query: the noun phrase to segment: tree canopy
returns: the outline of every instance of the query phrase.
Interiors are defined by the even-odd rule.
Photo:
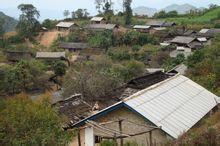
[[[17,146],[22,145],[43,145],[47,146],[52,145],[67,145],[70,141],[73,136],[73,132],[67,131],[62,130],[62,125],[65,121],[65,118],[58,115],[57,109],[52,108],[50,103],[49,98],[43,98],[38,101],[32,101],[26,94],[21,94],[14,97],[10,98],[6,100],[1,100],[0,103],[1,104],[0,109],[0,145],[13,145]]]
[[[32,38],[35,33],[38,32],[40,24],[37,19],[39,18],[40,14],[38,10],[31,4],[22,4],[18,6],[18,8],[22,13],[19,18],[19,21],[17,25],[17,28],[19,35],[23,36],[25,38]]]

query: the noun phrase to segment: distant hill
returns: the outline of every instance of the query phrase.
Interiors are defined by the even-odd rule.
[[[146,15],[150,17],[152,17],[157,11],[157,9],[153,8],[143,7],[145,6],[139,6],[141,7],[137,7],[133,9],[133,13],[141,16],[142,15]]]
[[[173,4],[171,5],[170,5],[162,9],[158,10],[154,8],[150,8],[143,6],[137,7],[133,9],[133,13],[139,15],[147,15],[151,17],[152,16],[157,12],[161,11],[162,10],[167,11],[165,12],[176,11],[180,14],[185,14],[189,12],[190,10],[201,9],[205,9],[203,8],[196,8],[196,7],[189,4],[177,5],[179,4]]]
[[[189,12],[191,10],[193,10],[198,9],[196,7],[189,4],[177,5],[179,4],[172,4],[174,5],[170,5],[162,9],[163,10],[167,12],[174,11],[176,11],[180,14],[185,14]]]
[[[4,27],[5,32],[7,32],[15,30],[16,24],[17,26],[18,21],[13,18],[6,15],[2,12],[0,12],[0,20],[3,20],[4,22],[3,29]]]

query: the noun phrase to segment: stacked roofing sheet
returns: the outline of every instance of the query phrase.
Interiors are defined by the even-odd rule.
[[[36,54],[36,58],[45,58],[58,59],[64,57],[65,57],[65,52],[37,52]]]
[[[144,25],[136,25],[132,28],[137,29],[148,29],[152,26]]]
[[[178,76],[173,77],[162,82],[152,86],[135,94],[129,98],[124,101],[126,104],[149,120],[157,126],[161,126],[164,131],[173,137],[176,138],[188,130],[193,126],[209,112],[213,108],[217,105],[217,101],[218,97],[205,89],[191,80],[181,75],[176,75]]]

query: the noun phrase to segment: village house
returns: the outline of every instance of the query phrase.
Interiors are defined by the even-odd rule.
[[[185,57],[187,57],[192,54],[193,51],[199,49],[201,49],[203,47],[203,43],[198,40],[197,38],[191,37],[182,36],[178,36],[176,37],[172,40],[170,41],[171,45],[175,45],[176,46],[176,50],[175,50],[170,53],[170,57],[175,57],[179,54],[184,54]]]
[[[208,39],[214,38],[215,35],[220,34],[220,29],[214,28],[210,29],[202,29],[197,33],[197,37],[206,37],[204,38]]]
[[[53,60],[65,60],[66,57],[65,52],[37,52],[36,55],[36,59]]]
[[[29,51],[15,50],[8,50],[4,52],[6,55],[7,60],[13,62],[17,62],[21,60],[31,60],[29,59],[33,58],[33,54]]]
[[[93,31],[97,31],[110,30],[114,32],[117,32],[119,28],[120,27],[116,24],[90,24],[86,26],[85,25],[85,29]]]
[[[56,26],[57,30],[60,31],[73,31],[74,29],[78,29],[79,27],[76,23],[72,22],[59,22]]]
[[[151,28],[149,32],[150,34],[155,35],[163,36],[167,35],[167,28],[165,27],[153,27],[155,28]]]
[[[88,48],[88,47],[87,43],[83,43],[79,42],[75,43],[76,42],[62,42],[59,44],[59,48],[62,48],[71,52],[74,52],[83,50],[87,48]]]
[[[176,23],[174,22],[169,22],[156,20],[152,20],[146,23],[147,26],[156,27],[172,27],[176,26]]]
[[[192,30],[188,30],[184,32],[183,35],[183,36],[194,37],[196,36],[197,32],[198,31]]]
[[[94,17],[90,19],[91,24],[105,24],[106,23],[106,19],[103,17]]]
[[[71,124],[65,129],[74,128],[78,129],[78,136],[73,139],[72,146],[98,146],[102,140],[115,140],[121,146],[127,142],[135,142],[139,145],[163,145],[168,142],[176,139],[193,127],[195,127],[201,120],[212,112],[216,110],[217,106],[220,102],[219,98],[198,84],[186,77],[179,74],[177,74],[162,81],[135,93],[127,98],[125,98],[118,102],[76,123]]]
[[[143,25],[135,25],[133,28],[134,30],[145,33],[149,33],[149,31],[151,28],[151,26]]]

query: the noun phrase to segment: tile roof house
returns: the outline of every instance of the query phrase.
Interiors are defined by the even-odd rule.
[[[143,145],[152,141],[157,145],[165,144],[169,140],[175,140],[194,126],[209,113],[219,105],[219,98],[195,82],[184,76],[178,74],[163,81],[146,88],[117,103],[102,110],[76,123],[72,124],[69,128],[80,128],[78,142],[74,140],[75,144],[80,142],[82,146],[92,146],[96,143],[98,143],[97,138],[104,139],[109,138],[115,139],[119,142],[122,138],[125,141],[136,141],[139,145]]]
[[[72,42],[61,42],[59,45],[60,48],[66,49],[70,51],[75,51],[73,52],[81,50],[88,48],[88,47],[87,43],[83,43],[77,42],[78,43]]]

